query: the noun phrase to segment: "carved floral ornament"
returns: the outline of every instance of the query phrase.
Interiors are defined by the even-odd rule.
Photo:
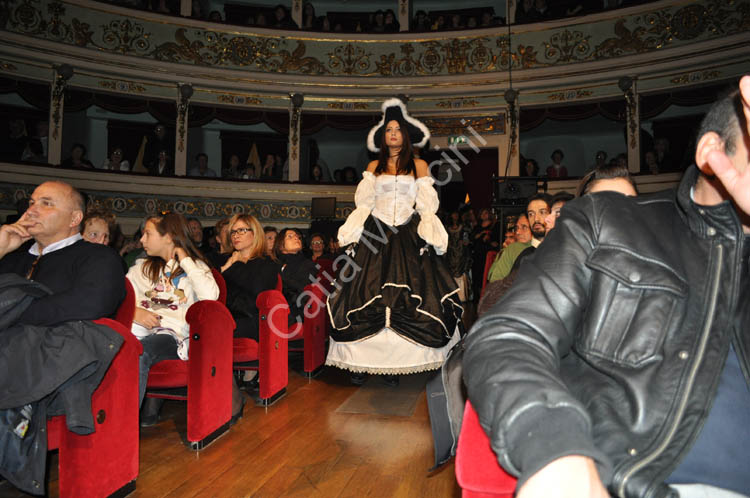
[[[507,34],[446,39],[385,41],[378,43],[321,39],[315,40],[208,31],[113,16],[109,23],[101,24],[99,13],[57,0],[7,0],[11,12],[5,30],[87,48],[184,64],[247,69],[260,72],[331,76],[400,77],[506,72],[510,63],[515,68],[533,68],[599,60],[656,51],[666,47],[698,40],[705,40],[750,31],[750,1],[704,0],[590,24],[584,33],[575,26],[513,33],[513,46],[509,47]]]

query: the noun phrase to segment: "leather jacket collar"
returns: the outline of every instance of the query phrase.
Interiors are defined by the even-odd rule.
[[[718,235],[736,241],[743,236],[742,226],[733,204],[727,200],[713,206],[705,206],[697,204],[692,198],[691,192],[698,180],[701,171],[694,165],[687,169],[680,183],[677,193],[677,204],[691,231],[700,237],[705,239],[712,238]]]

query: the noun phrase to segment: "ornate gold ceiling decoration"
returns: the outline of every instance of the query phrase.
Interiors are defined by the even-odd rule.
[[[697,71],[685,73],[670,79],[671,84],[679,84],[679,85],[691,83],[695,83],[712,80],[718,78],[721,74],[721,72],[717,70],[706,70],[702,71]]]
[[[222,94],[217,96],[217,101],[223,104],[246,105],[257,105],[262,104],[262,100],[258,98],[242,95]]]
[[[471,99],[459,99],[455,100],[447,100],[438,102],[434,105],[441,108],[453,108],[474,107],[479,105],[479,101]]]
[[[556,101],[567,101],[574,100],[585,97],[591,96],[594,92],[587,90],[575,89],[577,90],[568,90],[561,92],[550,94],[548,97],[549,100]]]
[[[132,82],[127,81],[111,80],[102,80],[98,82],[100,87],[108,89],[122,92],[135,93],[142,93],[146,91],[146,88],[142,85]]]
[[[3,29],[15,33],[102,51],[177,63],[240,69],[259,72],[342,77],[388,77],[441,76],[505,72],[509,65],[519,69],[558,66],[654,52],[663,49],[750,31],[750,0],[707,0],[662,7],[622,17],[605,19],[583,25],[538,28],[513,34],[513,47],[509,46],[507,33],[487,34],[444,39],[420,33],[421,39],[350,40],[257,34],[249,32],[201,30],[146,17],[141,13],[131,18],[112,13],[108,24],[98,24],[103,13],[75,4],[67,4],[60,0],[5,0],[10,15]]]
[[[369,109],[369,104],[362,102],[332,102],[327,104],[327,107],[332,109],[349,110],[365,110]]]
[[[486,116],[455,118],[424,118],[423,121],[430,130],[432,135],[437,137],[442,136],[471,135],[470,126],[477,134],[505,134],[505,117],[504,112],[494,116]]]

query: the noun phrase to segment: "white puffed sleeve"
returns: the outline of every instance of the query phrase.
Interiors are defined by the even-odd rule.
[[[433,188],[434,181],[433,177],[428,176],[417,178],[416,183],[417,188],[415,208],[420,216],[420,221],[418,227],[418,235],[429,244],[435,248],[437,254],[441,255],[446,252],[448,243],[448,235],[442,223],[436,215],[439,205],[439,201],[436,190]]]
[[[363,173],[363,178],[358,185],[355,194],[355,208],[348,217],[346,221],[338,230],[338,238],[339,244],[343,247],[352,243],[358,242],[363,231],[364,223],[375,206],[375,176],[368,170]]]

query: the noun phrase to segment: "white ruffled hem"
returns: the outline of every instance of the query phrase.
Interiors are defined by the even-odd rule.
[[[444,363],[447,353],[461,339],[457,326],[452,337],[446,345],[440,348],[431,348],[406,339],[391,329],[385,328],[373,335],[359,341],[347,342],[337,342],[331,338],[326,364],[357,373],[386,374],[409,374],[438,369]]]

